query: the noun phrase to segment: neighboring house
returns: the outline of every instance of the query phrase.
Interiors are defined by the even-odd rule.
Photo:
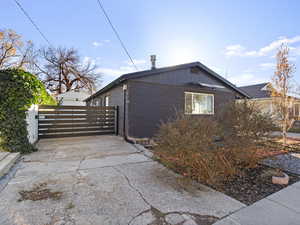
[[[129,139],[150,138],[156,134],[161,123],[173,119],[177,112],[183,112],[188,115],[195,116],[213,116],[220,110],[222,106],[228,102],[232,102],[237,98],[249,98],[247,94],[219,75],[200,63],[196,62],[174,66],[161,68],[155,68],[155,62],[152,61],[152,69],[144,71],[131,73],[123,75],[106,86],[85,100],[87,105],[102,106],[119,106],[119,134]]]
[[[91,95],[87,94],[89,93],[82,90],[72,90],[58,95],[56,96],[55,97],[57,101],[61,105],[67,105],[80,106],[84,106],[87,104],[83,101]]]
[[[251,101],[254,101],[258,106],[262,112],[267,113],[273,114],[276,112],[276,108],[272,102],[271,93],[272,92],[268,90],[270,83],[261,83],[259,84],[246,86],[238,87],[241,89],[245,92],[251,97]],[[296,119],[299,119],[300,115],[300,100],[296,100],[291,108],[292,108],[291,113]]]

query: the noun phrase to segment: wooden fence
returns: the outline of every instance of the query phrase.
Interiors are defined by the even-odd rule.
[[[85,136],[93,135],[112,134],[118,134],[118,107],[110,106],[101,107],[85,106],[62,106],[40,105],[38,113],[38,132],[39,138],[53,138],[62,137]]]

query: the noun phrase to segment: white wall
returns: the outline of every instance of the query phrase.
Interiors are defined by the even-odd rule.
[[[56,98],[58,102],[61,101],[61,105],[67,105],[80,106],[84,106],[87,104],[83,101],[90,96],[87,92],[81,91],[72,91],[74,90],[67,92],[56,96]]]
[[[30,143],[34,144],[38,139],[38,120],[37,115],[38,117],[38,105],[32,105],[28,110],[26,113],[26,120],[27,124],[28,138]]]

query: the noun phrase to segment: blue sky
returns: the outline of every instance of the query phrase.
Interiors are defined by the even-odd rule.
[[[150,69],[149,55],[156,54],[158,67],[166,66],[195,61],[200,61],[237,85],[243,85],[269,81],[274,72],[275,54],[277,48],[283,41],[288,42],[291,48],[291,61],[299,67],[294,76],[300,84],[300,1],[296,0],[277,1],[275,0],[253,1],[239,0],[153,0],[149,1],[141,0],[101,0],[140,70]],[[71,0],[67,1],[55,0],[48,1],[32,0],[19,0],[24,7],[54,45],[61,46],[74,47],[78,49],[83,59],[93,60],[98,66],[98,70],[103,74],[103,85],[122,74],[135,71],[98,7],[96,0]],[[10,28],[22,35],[24,39],[31,40],[38,46],[47,46],[45,42],[16,6],[13,0],[1,0],[1,12],[0,16],[1,28]]]

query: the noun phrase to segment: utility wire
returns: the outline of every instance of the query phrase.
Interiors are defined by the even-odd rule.
[[[43,38],[50,46],[53,46],[49,40],[46,36],[41,30],[30,16],[22,6],[18,0],[14,0],[14,1],[19,8],[31,23]]]
[[[126,47],[120,36],[118,32],[112,23],[112,22],[109,17],[100,0],[97,0],[98,4],[100,8],[107,20],[112,29],[120,43],[127,56],[128,56],[132,64],[135,68],[137,71],[138,69],[129,53],[129,52]]]

